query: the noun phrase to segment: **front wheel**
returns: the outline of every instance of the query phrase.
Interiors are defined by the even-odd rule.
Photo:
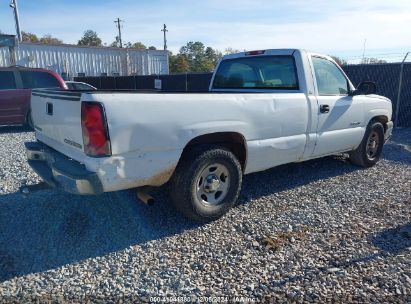
[[[187,217],[196,221],[205,222],[215,220],[223,215],[234,205],[238,198],[240,192],[242,181],[242,172],[240,164],[235,155],[230,151],[222,147],[214,146],[196,147],[186,153],[177,168],[171,181],[170,195],[176,208]]]
[[[350,159],[353,164],[364,167],[370,167],[374,165],[379,161],[382,151],[384,143],[384,129],[383,125],[379,122],[374,122],[370,123],[366,130],[364,137],[360,145],[354,150],[349,153]]]

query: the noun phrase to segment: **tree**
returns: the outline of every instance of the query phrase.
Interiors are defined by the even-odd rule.
[[[180,48],[180,52],[179,53],[186,56],[188,60],[195,60],[200,58],[204,56],[205,52],[205,47],[203,43],[196,41],[198,42],[189,42],[184,46]]]
[[[329,56],[340,66],[347,65],[347,61],[339,57],[335,56],[331,56],[333,55]]]
[[[129,47],[132,48],[139,50],[145,50],[148,48],[141,42],[135,42],[135,43],[130,45]]]
[[[63,41],[57,38],[53,37],[49,34],[47,34],[40,38],[39,42],[41,43],[48,44],[63,44]]]
[[[141,42],[136,42],[132,44],[131,42],[127,42],[125,45],[126,48],[133,48],[139,50],[145,50],[148,48]]]
[[[382,59],[374,58],[373,57],[369,58],[366,57],[361,60],[362,65],[363,64],[376,64],[387,63],[387,61]]]
[[[206,57],[213,62],[214,65],[216,65],[223,56],[222,52],[216,49],[212,49],[211,47],[207,47],[206,52]]]
[[[156,47],[152,46],[148,47],[148,48],[141,42],[136,42],[134,43],[128,42],[124,44],[125,49],[126,48],[131,48],[139,50],[156,50]],[[119,47],[119,42],[118,37],[116,37],[116,41],[111,44],[110,46],[113,47]]]
[[[235,49],[231,48],[233,47],[229,47],[225,49],[225,55],[233,54],[241,52],[239,50]]]
[[[186,56],[180,54],[174,55],[173,56],[170,52],[169,57],[169,63],[170,73],[185,73],[190,71],[190,65],[188,60]]]
[[[37,43],[52,44],[63,44],[63,41],[57,38],[53,37],[49,34],[47,34],[40,38],[35,34],[28,32],[22,31],[22,41],[25,42]]]
[[[119,36],[116,36],[115,39],[116,40],[109,45],[111,47],[117,48],[121,46],[120,45]]]
[[[210,47],[206,47],[202,42],[196,41],[198,42],[189,42],[184,46],[180,48],[179,54],[185,57],[189,64],[189,70],[193,72],[209,72],[213,70],[218,61],[222,56],[221,52],[215,50]]]
[[[96,32],[92,30],[86,30],[84,33],[82,38],[78,41],[78,45],[91,46],[100,46],[102,45],[102,41],[98,36]]]
[[[23,31],[22,32],[22,41],[25,42],[35,42],[33,43],[39,42],[39,39],[35,34]]]

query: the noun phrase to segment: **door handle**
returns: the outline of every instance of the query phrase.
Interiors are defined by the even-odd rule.
[[[320,105],[320,113],[329,113],[330,109],[329,105]]]
[[[52,116],[53,114],[53,104],[48,102],[46,104],[46,112],[47,114]]]

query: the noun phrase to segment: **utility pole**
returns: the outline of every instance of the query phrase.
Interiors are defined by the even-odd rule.
[[[160,31],[164,32],[164,50],[167,50],[167,45],[166,32],[168,32],[166,24],[164,24],[163,27],[164,28]]]
[[[18,11],[17,0],[11,0],[10,7],[13,9],[14,13],[15,20],[16,26],[16,30],[18,41],[20,42],[22,41],[22,37],[20,28],[19,17]]]
[[[118,28],[118,33],[119,33],[118,35],[120,46],[121,49],[123,47],[122,43],[121,30],[121,22],[125,22],[124,21],[119,19],[120,18],[116,18],[118,19],[113,22],[117,24],[116,25]]]

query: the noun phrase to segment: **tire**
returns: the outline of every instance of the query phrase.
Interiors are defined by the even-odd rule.
[[[226,148],[219,146],[198,146],[190,150],[184,155],[177,168],[171,180],[170,187],[170,195],[173,203],[178,211],[190,219],[200,222],[207,222],[215,220],[219,218],[223,215],[236,203],[241,189],[242,179],[242,171],[240,163],[234,154]]]
[[[29,129],[34,131],[34,125],[32,120],[31,111],[29,111],[26,117],[26,122],[25,124]]]
[[[365,134],[360,145],[354,150],[349,153],[350,159],[353,164],[366,168],[370,167],[374,165],[379,161],[382,151],[384,143],[384,127],[380,122],[372,121],[368,126],[366,130]]]

